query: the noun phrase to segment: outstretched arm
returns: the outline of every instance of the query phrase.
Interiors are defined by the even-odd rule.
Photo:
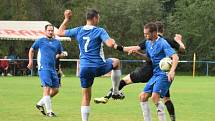
[[[129,55],[133,53],[135,53],[141,56],[144,60],[149,61],[151,60],[147,57],[147,55],[140,52],[138,51],[142,49],[138,46],[129,46],[123,47],[125,46],[117,45],[115,42],[115,40],[110,38],[109,40],[105,41],[105,43],[107,46],[123,52],[128,52]]]
[[[137,51],[141,49],[139,46],[129,46],[125,47],[120,45],[117,45],[114,39],[111,38],[109,39],[106,41],[105,40],[105,44],[109,47],[116,49],[120,51],[127,52],[129,53],[130,51],[134,51],[132,52]]]
[[[70,10],[65,10],[64,15],[64,20],[60,26],[58,31],[57,34],[59,36],[65,36],[65,31],[69,22],[69,20],[70,20],[72,15],[72,11]]]

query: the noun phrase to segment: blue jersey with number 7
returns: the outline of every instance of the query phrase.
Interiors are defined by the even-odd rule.
[[[80,67],[97,67],[105,64],[105,59],[103,49],[103,42],[107,41],[110,38],[107,32],[102,28],[93,26],[85,25],[86,26],[82,26],[71,29],[66,30],[65,32],[65,36],[67,37],[71,37],[75,38],[78,42],[80,51]]]

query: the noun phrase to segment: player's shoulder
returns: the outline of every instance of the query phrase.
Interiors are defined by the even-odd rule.
[[[78,26],[76,27],[67,29],[66,31],[79,31],[84,27],[82,26]]]
[[[46,38],[46,36],[40,36],[40,38],[39,36],[37,40],[42,40]]]
[[[41,36],[34,41],[36,42],[40,42],[45,40],[46,38],[46,36]]]
[[[163,44],[167,44],[168,42],[164,37],[160,37],[160,35],[158,39],[159,41],[159,42]]]
[[[60,37],[56,36],[53,38],[53,41],[59,41],[60,43]]]
[[[106,32],[107,31],[103,28],[98,26],[86,26],[86,24],[83,28],[83,29],[88,30],[94,31],[92,32],[94,33],[101,34]]]

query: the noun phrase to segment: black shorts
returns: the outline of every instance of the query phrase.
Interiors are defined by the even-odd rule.
[[[142,66],[137,68],[132,72],[130,74],[131,81],[134,83],[144,83],[148,82],[151,77],[152,77],[153,73],[153,71],[152,64],[146,63],[145,62]]]
[[[130,74],[131,81],[134,83],[147,83],[153,75],[153,70],[152,65],[148,63],[144,63],[142,66],[137,68],[132,72]],[[165,96],[166,97],[170,97],[170,93],[169,90],[168,90]]]
[[[169,89],[164,97],[170,97],[170,94]]]
[[[59,84],[61,84],[61,75],[59,69],[56,69],[57,75],[59,79]]]

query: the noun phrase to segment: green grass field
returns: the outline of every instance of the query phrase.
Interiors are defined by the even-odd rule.
[[[59,95],[53,98],[53,109],[58,117],[54,118],[50,118],[42,116],[34,107],[36,103],[41,97],[42,92],[39,81],[38,77],[0,77],[0,121],[45,121],[49,120],[56,121],[81,121],[80,114],[80,110],[81,90],[79,80],[77,77],[63,77],[63,85],[60,91]],[[171,88],[171,96],[174,102],[175,107],[177,116],[177,121],[215,121],[215,109],[214,111],[215,99],[214,93],[215,87],[215,77],[197,77],[193,78],[188,76],[177,76]],[[91,101],[91,108],[90,121],[143,121],[141,110],[139,105],[138,96],[142,90],[145,84],[134,84],[127,87],[123,89],[126,96],[125,100],[119,101],[110,100],[107,104],[95,104]],[[93,88],[93,93],[92,98],[97,97],[103,96],[107,91],[111,85],[110,78],[105,77],[101,78],[96,78]],[[153,121],[157,121],[158,120],[155,114],[155,107],[150,101],[153,118]],[[166,111],[168,121],[169,121],[169,117]]]

